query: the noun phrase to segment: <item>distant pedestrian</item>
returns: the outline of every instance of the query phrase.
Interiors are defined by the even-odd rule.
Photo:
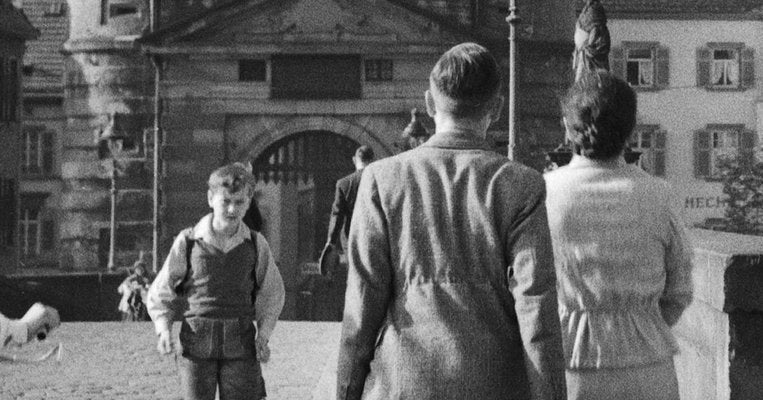
[[[337,368],[337,399],[377,399],[455,400],[564,399],[565,390],[562,348],[557,310],[556,282],[545,208],[545,187],[540,174],[491,150],[486,139],[487,128],[499,118],[503,102],[499,66],[487,49],[472,42],[455,46],[442,55],[430,75],[429,88],[425,96],[427,111],[435,120],[435,134],[421,146],[366,166],[358,191],[348,243],[349,272]]]
[[[172,353],[171,324],[180,310],[175,309],[177,297],[187,299],[188,307],[183,314],[180,335],[182,354],[180,371],[185,400],[213,400],[217,389],[222,400],[264,399],[266,394],[260,363],[268,361],[270,354],[268,342],[284,304],[284,288],[282,279],[268,244],[262,235],[249,229],[242,221],[253,194],[254,176],[240,163],[233,163],[217,169],[209,176],[207,198],[212,213],[202,218],[194,227],[183,230],[177,237],[163,266],[149,290],[148,310],[159,336],[157,347],[161,354]]]
[[[133,271],[118,287],[118,291],[122,296],[118,308],[122,315],[122,321],[144,321],[148,320],[148,316],[145,303],[150,282],[146,272],[146,267],[142,258],[134,264]]]
[[[338,250],[342,250],[342,241],[346,241],[349,231],[351,222],[359,184],[364,168],[374,160],[374,151],[369,147],[364,145],[357,148],[352,158],[352,161],[356,171],[340,179],[336,182],[335,195],[329,223],[328,234],[326,246],[332,245]]]
[[[561,102],[567,136],[574,148],[571,163],[546,174],[547,206],[559,287],[559,302],[567,375],[568,399],[573,400],[679,400],[679,394],[673,359],[678,347],[670,330],[692,299],[691,250],[682,221],[671,208],[672,189],[669,184],[624,161],[623,151],[636,122],[637,109],[636,94],[626,82],[606,72],[590,72],[573,84]]]

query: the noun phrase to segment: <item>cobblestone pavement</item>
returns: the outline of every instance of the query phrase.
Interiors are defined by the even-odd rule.
[[[54,400],[112,399],[119,400],[169,400],[181,399],[175,360],[173,356],[161,357],[155,350],[155,337],[151,322],[124,323],[116,322],[66,322],[43,343],[34,343],[19,349],[3,349],[3,355],[35,356],[42,354],[60,341],[63,348],[61,361],[53,359],[38,364],[0,362],[0,400],[35,400],[39,399]],[[270,400],[286,399],[291,400],[310,399],[328,363],[334,360],[339,338],[340,324],[333,322],[303,322],[279,321],[271,341],[271,361],[262,367]],[[172,334],[177,335],[180,326],[176,324]]]

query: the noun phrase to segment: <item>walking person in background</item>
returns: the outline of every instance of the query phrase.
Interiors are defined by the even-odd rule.
[[[335,196],[332,208],[328,231],[328,236],[326,246],[332,245],[338,250],[342,250],[342,238],[346,242],[347,235],[348,236],[359,184],[364,168],[374,160],[374,151],[369,147],[364,145],[359,147],[352,158],[352,161],[356,171],[338,180],[336,184]]]
[[[498,64],[484,47],[466,42],[443,53],[430,75],[429,89],[425,94],[427,111],[435,120],[435,134],[422,145],[393,157],[375,162],[366,167],[359,189],[348,244],[349,271],[338,362],[337,399],[357,399],[387,399],[448,400],[565,399],[565,383],[552,253],[545,208],[545,187],[540,174],[490,150],[485,137],[488,127],[499,118],[504,98],[500,96],[501,79]]]
[[[322,253],[320,262],[322,275],[331,274],[336,267],[339,259],[338,255],[342,250],[342,242],[346,242],[348,236],[359,184],[364,168],[374,160],[374,151],[369,147],[364,145],[357,148],[352,159],[356,171],[342,178],[337,181],[328,229],[328,235],[326,244]],[[328,262],[329,258],[336,262]]]
[[[148,276],[146,274],[146,267],[143,258],[143,253],[142,251],[138,261],[134,264],[133,271],[119,286],[117,290],[122,296],[118,308],[122,315],[122,321],[146,321],[148,316],[145,305],[148,290],[150,283]]]
[[[683,224],[671,208],[672,190],[667,183],[624,161],[623,151],[636,122],[636,95],[627,83],[605,72],[591,71],[573,84],[561,102],[567,136],[573,147],[573,158],[569,164],[546,174],[547,206],[559,287],[559,303],[565,355],[568,396],[569,400],[677,400],[679,396],[673,357],[677,350],[677,344],[670,330],[692,299],[690,250]]]
[[[217,389],[222,400],[265,399],[266,393],[260,363],[268,361],[270,354],[268,342],[284,304],[284,285],[267,241],[262,235],[249,229],[242,221],[254,191],[254,177],[240,162],[216,169],[209,177],[207,197],[212,213],[202,218],[194,227],[186,229],[178,235],[162,268],[149,290],[148,299],[148,311],[154,323],[158,338],[157,348],[162,355],[173,352],[170,328],[176,313],[182,311],[174,309],[178,295],[187,299],[188,307],[183,314],[180,341],[182,352],[180,371],[185,400],[213,400]]]

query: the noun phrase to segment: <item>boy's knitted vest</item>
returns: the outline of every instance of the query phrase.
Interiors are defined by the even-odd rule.
[[[257,253],[254,242],[248,239],[226,253],[200,240],[194,240],[188,260],[190,268],[185,279],[181,284],[188,302],[188,308],[185,313],[185,317],[202,317],[220,319],[250,317],[254,321],[255,313],[254,305],[256,289],[255,269]],[[256,240],[256,234],[251,238]]]

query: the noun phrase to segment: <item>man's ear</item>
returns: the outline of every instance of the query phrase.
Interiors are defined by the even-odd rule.
[[[501,95],[496,99],[493,106],[491,110],[491,123],[493,123],[499,120],[502,113],[505,98]]]
[[[213,203],[212,202],[214,193],[213,192],[210,188],[207,192],[207,196],[208,202],[209,207],[211,208],[213,207]]]
[[[425,102],[427,114],[431,117],[434,118],[435,114],[436,114],[434,101],[433,96],[430,90],[426,90],[425,93]]]

